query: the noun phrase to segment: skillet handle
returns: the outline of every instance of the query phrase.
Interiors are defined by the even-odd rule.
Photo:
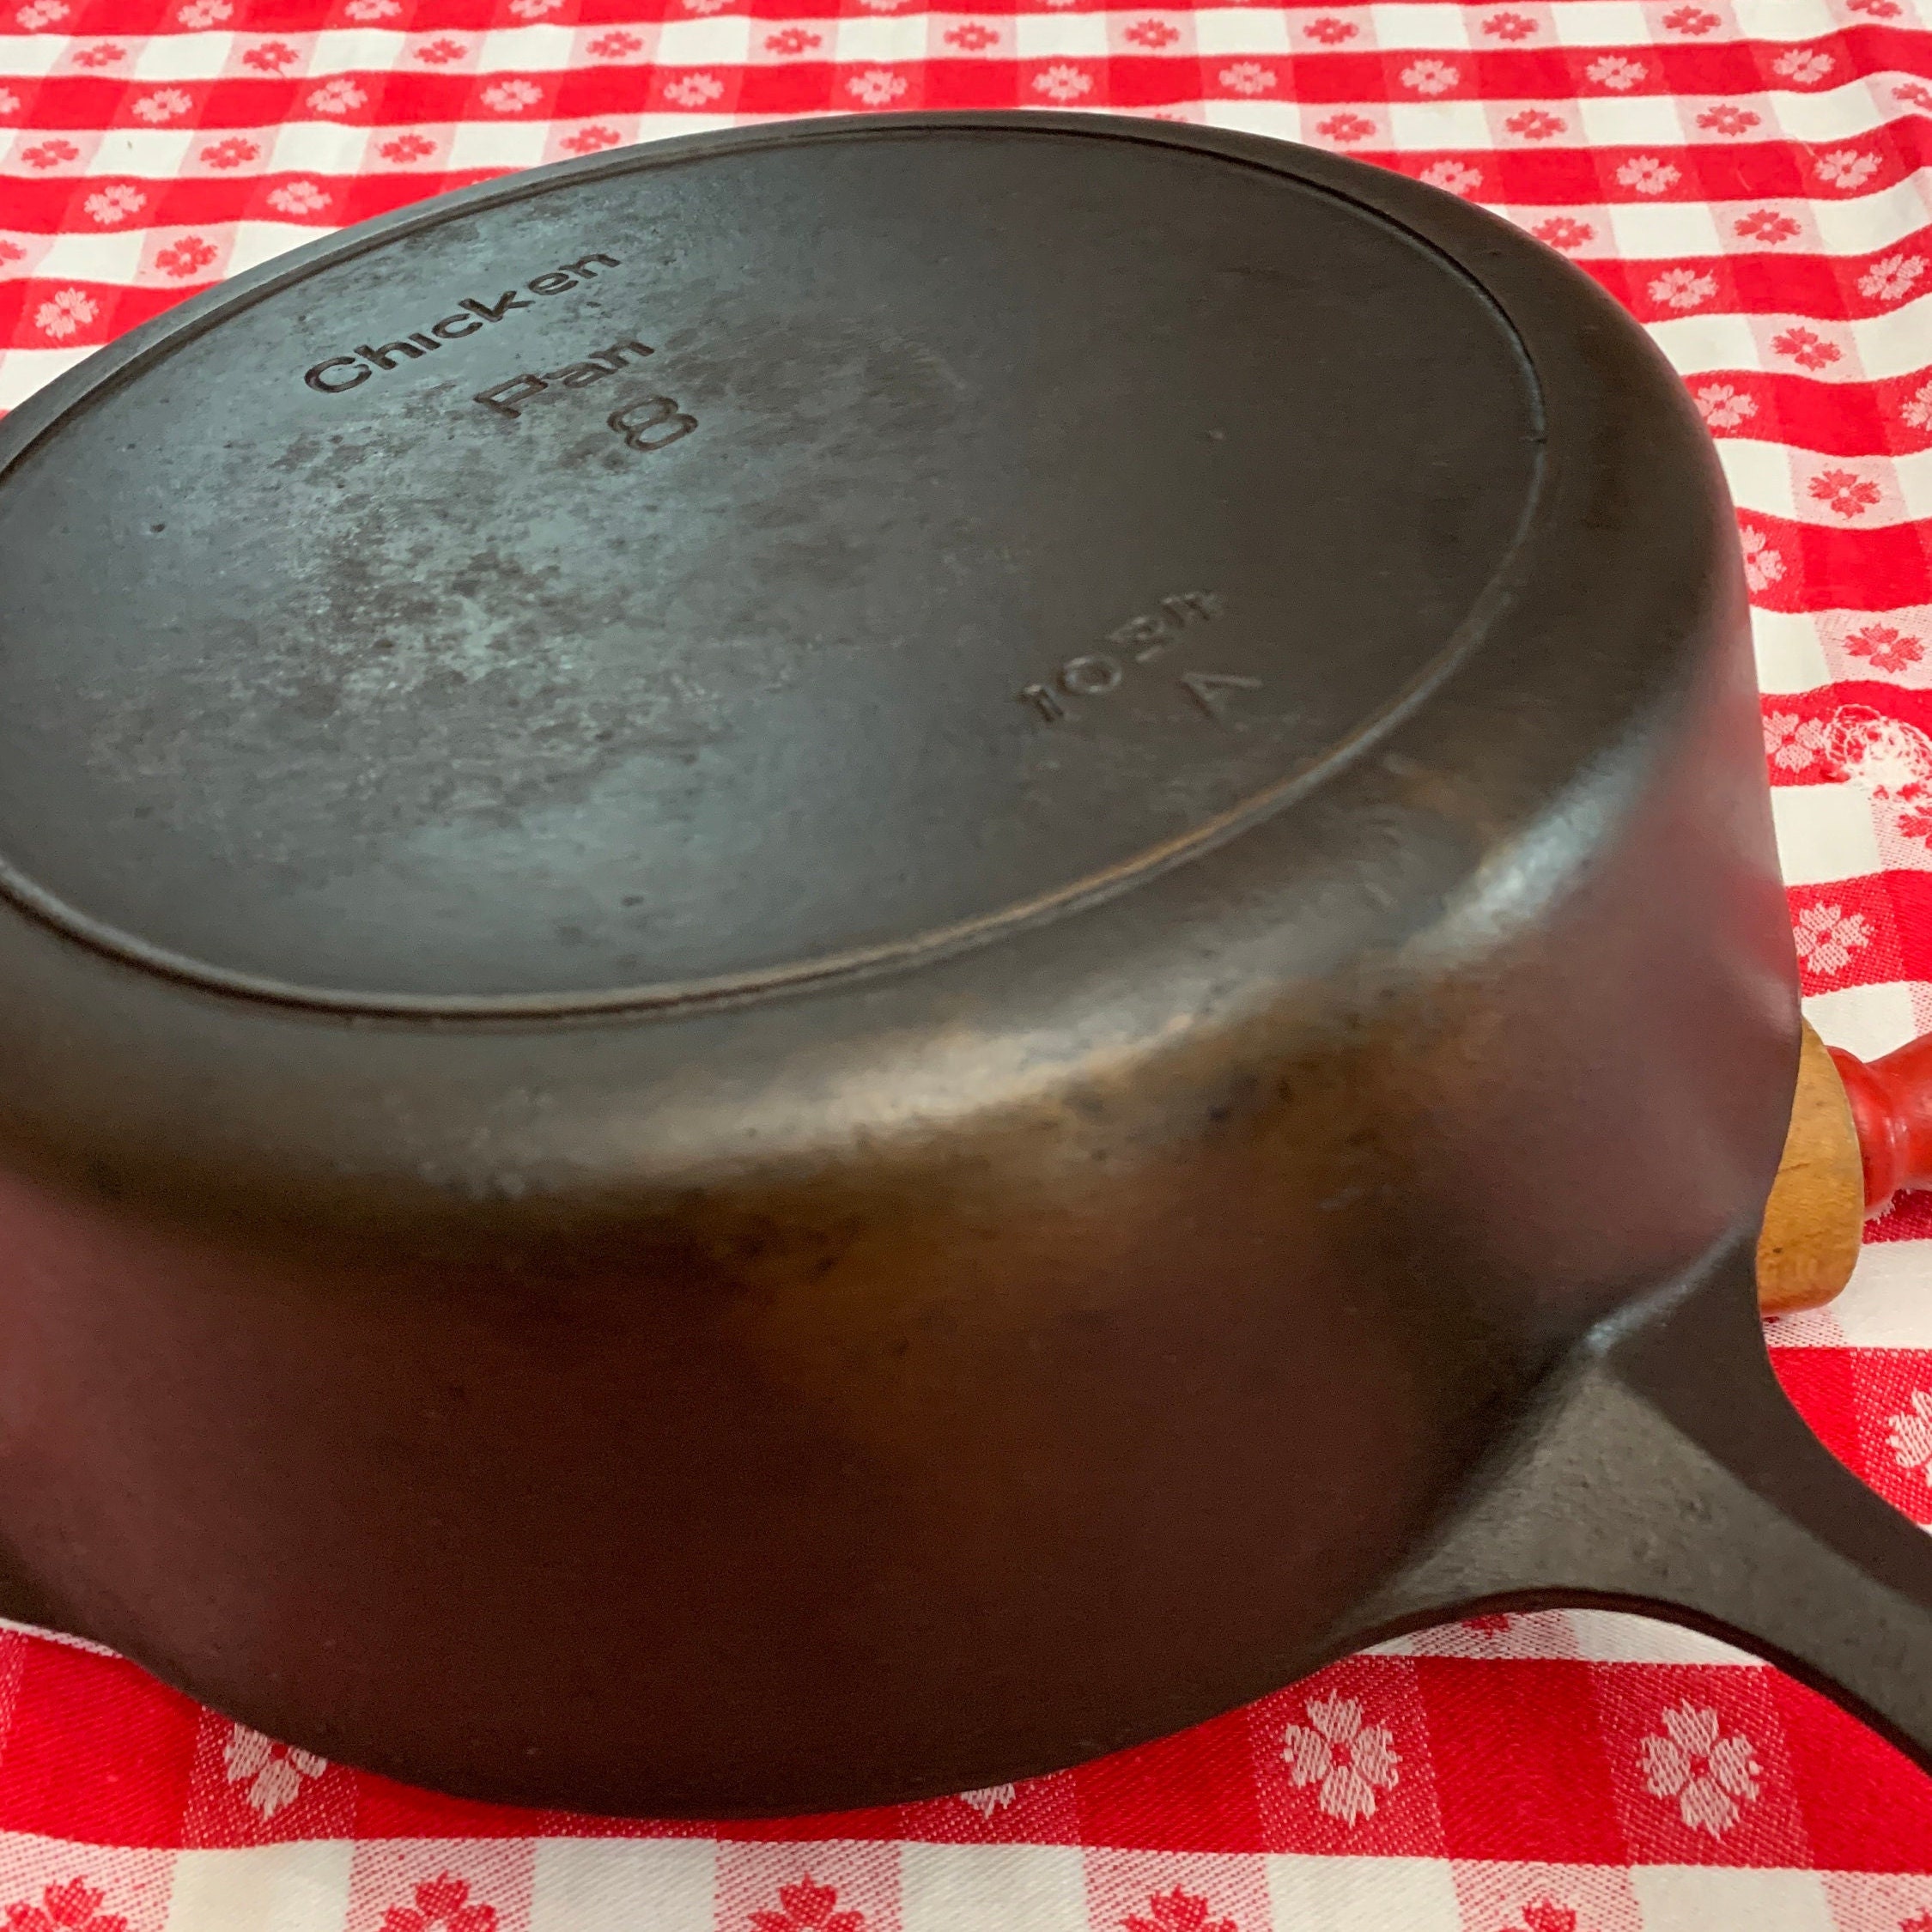
[[[1390,1583],[1368,1611],[1361,1643],[1479,1608],[1584,1606],[1642,1612],[1698,1628],[1765,1656],[1861,1718],[1925,1769],[1932,1771],[1932,1539],[1886,1504],[1826,1450],[1785,1397],[1771,1368],[1756,1311],[1748,1246],[1600,1328],[1551,1381],[1437,1541]]]

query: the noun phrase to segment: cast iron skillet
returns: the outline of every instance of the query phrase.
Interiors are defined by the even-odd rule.
[[[722,1814],[843,1806],[1005,1781],[1189,1723],[1400,1629],[1486,1607],[1576,1602],[1649,1609],[1753,1646],[1928,1759],[1932,1744],[1932,1550],[1813,1440],[1774,1385],[1754,1315],[1750,1249],[1793,1089],[1798,997],[1766,805],[1735,532],[1717,465],[1676,379],[1586,279],[1492,218],[1405,179],[1257,139],[1104,118],[987,115],[823,122],[629,149],[463,192],[299,250],[132,333],[15,413],[0,445],[0,1508],[14,1613],[97,1638],[277,1737],[448,1789],[635,1812]]]

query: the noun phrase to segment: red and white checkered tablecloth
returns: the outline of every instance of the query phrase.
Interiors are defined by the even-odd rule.
[[[1932,1025],[1932,39],[1911,0],[1431,0],[1137,7],[1095,0],[1000,0],[945,13],[889,0],[0,0],[0,409],[185,294],[330,228],[506,170],[669,134],[811,112],[1041,105],[1153,112],[1337,148],[1479,200],[1571,256],[1632,309],[1683,374],[1727,459],[1754,598],[1767,754],[1810,1013],[1826,1040],[1874,1054]],[[283,1748],[175,1695],[117,1658],[21,1631],[0,1632],[0,1905],[5,1932],[1932,1932],[1932,1783],[1815,1695],[1716,1643],[1632,1618],[1558,1613],[1479,1619],[1389,1646],[1180,1737],[1032,1783],[894,1809],[747,1827],[620,1823],[453,1803]],[[1843,1302],[1774,1337],[1785,1383],[1831,1447],[1905,1512],[1932,1523],[1932,1196],[1886,1216]]]

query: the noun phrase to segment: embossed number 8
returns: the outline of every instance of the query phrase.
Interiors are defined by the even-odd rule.
[[[680,412],[674,399],[655,395],[612,412],[607,419],[609,427],[623,436],[629,448],[647,452],[659,449],[692,432],[698,426],[696,417]],[[653,437],[647,433],[671,424],[667,433]]]

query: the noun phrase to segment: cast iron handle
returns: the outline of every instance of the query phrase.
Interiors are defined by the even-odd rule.
[[[1884,1502],[1826,1451],[1786,1399],[1771,1369],[1756,1312],[1750,1246],[1742,1243],[1716,1265],[1603,1324],[1546,1381],[1501,1450],[1480,1470],[1441,1536],[1385,1588],[1337,1643],[1345,1649],[1475,1610],[1578,1606],[1643,1612],[1700,1629],[1767,1658],[1860,1717],[1927,1770],[1932,1770],[1932,1540]]]

